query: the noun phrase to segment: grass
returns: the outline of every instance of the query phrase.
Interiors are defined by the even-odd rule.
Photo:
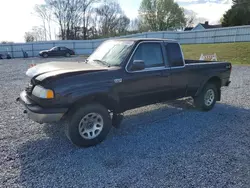
[[[238,43],[228,43],[208,44],[198,44],[182,45],[182,48],[184,53],[185,59],[199,59],[201,54],[212,54],[216,53],[217,55],[218,61],[225,61],[230,62],[233,64],[246,64],[250,65],[250,42],[242,42]]]

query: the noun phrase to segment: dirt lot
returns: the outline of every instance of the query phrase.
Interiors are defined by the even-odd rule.
[[[98,146],[86,149],[77,148],[70,143],[65,136],[62,124],[49,124],[41,125],[28,120],[23,113],[23,107],[15,103],[16,98],[29,80],[25,75],[28,65],[32,63],[32,59],[26,60],[0,60],[0,106],[1,110],[0,121],[0,187],[108,187],[221,187],[250,187],[250,66],[234,66],[231,79],[232,83],[230,87],[222,89],[222,100],[211,112],[199,112],[193,108],[191,99],[182,100],[148,106],[125,112],[125,118],[120,129],[113,129],[106,140]],[[33,63],[52,61],[56,59],[35,59]],[[80,57],[60,60],[80,61]]]

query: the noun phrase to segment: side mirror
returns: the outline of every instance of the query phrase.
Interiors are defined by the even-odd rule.
[[[145,69],[145,64],[143,60],[134,60],[132,64],[131,69],[132,71],[136,71]]]

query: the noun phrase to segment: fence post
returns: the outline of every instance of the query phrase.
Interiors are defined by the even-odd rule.
[[[194,44],[197,44],[197,32],[199,31],[195,31],[195,39]]]
[[[236,28],[234,39],[234,44],[236,41],[237,34],[238,32],[238,28]]]
[[[32,57],[36,56],[34,54],[34,45],[33,47],[34,44],[32,42]]]
[[[11,44],[11,53],[13,59],[14,57],[13,48],[13,44]]]
[[[92,52],[90,53],[93,53],[94,49],[94,44],[93,40],[91,41],[92,45]]]
[[[216,43],[216,39],[215,41],[217,34],[216,36],[217,30],[217,28],[214,33],[214,39],[213,43]]]
[[[178,43],[181,43],[181,36],[180,38],[181,32],[179,32],[178,34],[177,32],[177,36],[176,40],[180,42]]]
[[[74,40],[73,42],[73,49],[76,54],[75,44]]]

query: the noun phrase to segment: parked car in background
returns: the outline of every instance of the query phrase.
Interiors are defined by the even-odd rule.
[[[5,54],[0,54],[0,59],[11,59],[11,57],[10,53],[3,53]]]
[[[39,52],[39,55],[44,58],[51,57],[61,56],[70,57],[71,55],[75,55],[75,52],[72,50],[66,47],[61,47],[55,46],[57,47],[54,47],[49,50],[44,50]]]

